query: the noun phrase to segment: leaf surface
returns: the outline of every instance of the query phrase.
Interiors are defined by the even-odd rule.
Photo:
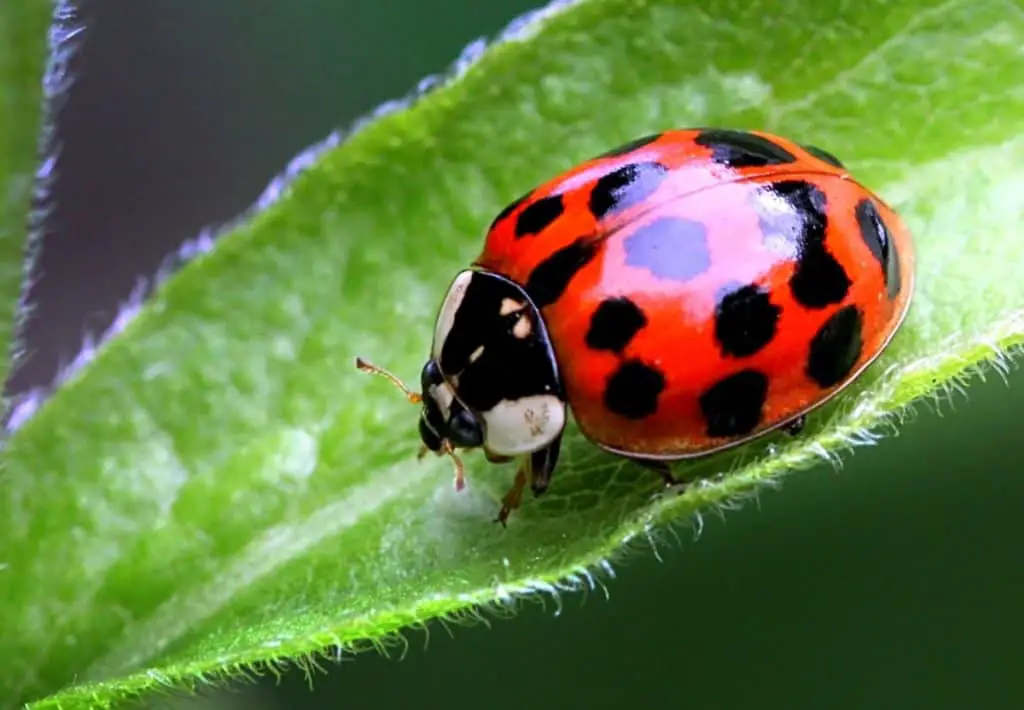
[[[305,157],[298,178],[270,188],[261,206],[163,285],[126,328],[15,432],[8,447],[0,503],[0,596],[2,600],[0,697],[39,709],[101,706],[163,686],[181,686],[335,645],[362,646],[417,622],[588,579],[658,522],[681,521],[754,492],[759,485],[869,440],[913,401],[956,387],[980,362],[1001,369],[1024,338],[1024,135],[1024,14],[1018,3],[998,0],[835,3],[740,1],[582,0],[560,4],[516,28],[426,96],[363,125],[352,136]],[[918,239],[918,287],[909,320],[883,357],[848,393],[814,416],[801,438],[771,438],[686,468],[711,479],[682,496],[657,497],[658,477],[593,449],[573,431],[549,494],[526,504],[506,530],[490,522],[514,471],[468,456],[469,488],[455,494],[448,460],[417,461],[416,412],[389,385],[355,371],[353,359],[362,354],[414,381],[427,351],[436,308],[453,274],[478,253],[483,231],[499,208],[546,177],[640,134],[688,124],[762,128],[831,150],[902,212]]]

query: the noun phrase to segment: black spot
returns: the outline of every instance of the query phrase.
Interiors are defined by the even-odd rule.
[[[626,265],[646,269],[661,278],[685,282],[705,272],[710,266],[711,261],[705,225],[700,222],[676,217],[661,217],[639,227],[625,239]]]
[[[851,282],[841,264],[823,248],[809,249],[804,251],[790,282],[790,286],[795,298],[803,305],[809,308],[821,308],[841,302],[845,298]]]
[[[838,168],[845,168],[845,165],[834,155],[824,150],[812,145],[802,145],[801,147],[807,152],[820,160]]]
[[[647,323],[647,318],[641,309],[631,300],[625,297],[607,299],[601,302],[592,315],[589,328],[585,338],[586,346],[596,350],[605,350],[621,353],[633,338]]]
[[[721,380],[707,390],[699,399],[699,405],[706,423],[706,434],[711,437],[735,437],[747,435],[754,431],[762,419],[762,410],[767,397],[768,379],[764,374],[755,370],[748,369],[740,371]]]
[[[628,419],[639,420],[653,414],[657,409],[658,399],[666,384],[664,377],[658,370],[639,361],[630,360],[621,364],[608,381],[604,395],[605,406],[613,413]]]
[[[818,309],[841,302],[847,295],[851,282],[843,267],[827,249],[825,239],[828,220],[826,198],[820,188],[808,182],[799,180],[786,180],[773,183],[755,193],[760,227],[765,240],[780,240],[788,244],[797,261],[794,273],[790,281],[790,287],[795,299],[807,308]]]
[[[589,208],[594,217],[599,220],[611,213],[623,210],[639,204],[651,196],[659,186],[667,172],[667,168],[659,163],[651,161],[627,164],[600,177],[596,182],[589,198]]]
[[[896,298],[902,288],[897,250],[891,233],[871,199],[865,198],[858,203],[855,208],[855,213],[862,238],[880,265],[887,290],[887,294],[890,299]]]
[[[696,136],[695,143],[710,149],[712,153],[712,159],[719,164],[733,168],[759,167],[796,162],[796,156],[768,139],[748,132],[724,129],[706,129]]]
[[[850,305],[840,309],[827,320],[811,341],[806,369],[807,375],[823,388],[828,388],[837,384],[847,377],[861,355],[862,347],[862,316],[857,307]]]
[[[423,382],[425,390],[431,382],[440,382],[441,372],[448,377],[458,376],[458,397],[468,409],[478,412],[487,412],[503,399],[518,399],[526,396],[544,394],[563,396],[556,358],[543,320],[520,286],[500,275],[484,272],[475,272],[471,279],[438,358],[440,371],[424,370]],[[501,304],[506,298],[528,304],[518,312],[500,315]],[[514,333],[517,321],[523,317],[530,318],[530,336],[518,339]],[[471,362],[472,354],[482,345],[482,354]]]
[[[768,345],[775,335],[781,308],[771,302],[769,293],[755,284],[749,284],[730,290],[720,299],[716,308],[715,323],[715,336],[723,353],[728,356],[745,357],[752,355]]]
[[[598,242],[588,238],[580,238],[550,255],[536,266],[529,275],[525,288],[537,308],[544,308],[554,303],[563,294],[572,278],[594,258],[600,246]]]
[[[518,215],[515,226],[515,238],[521,238],[541,232],[564,213],[564,203],[561,195],[550,195],[530,203]]]
[[[663,135],[660,133],[655,133],[636,138],[598,156],[598,158],[605,158],[620,157],[652,143],[658,140]]]
[[[495,216],[490,225],[488,231],[492,230],[500,223],[504,220],[529,198],[533,191],[525,194],[508,204]]]

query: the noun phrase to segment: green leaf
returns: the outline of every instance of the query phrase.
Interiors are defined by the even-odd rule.
[[[337,645],[361,648],[418,621],[472,612],[473,605],[585,583],[656,523],[684,520],[756,492],[759,485],[875,438],[910,403],[947,392],[983,363],[1001,370],[1024,337],[1024,252],[1019,245],[1024,215],[1024,84],[1024,11],[1004,0],[886,2],[585,0],[559,6],[508,37],[427,97],[365,125],[347,140],[316,155],[298,177],[165,284],[128,325],[18,429],[10,440],[0,501],[0,597],[3,601],[0,696],[38,708],[102,706],[164,686],[186,686]],[[428,347],[435,309],[453,274],[479,252],[482,232],[500,206],[551,174],[637,135],[674,126],[711,124],[763,128],[838,152],[862,179],[899,207],[918,238],[918,285],[910,319],[879,363],[846,395],[816,414],[803,437],[775,438],[685,468],[712,478],[683,496],[657,498],[658,477],[595,450],[573,431],[549,495],[528,502],[505,530],[491,522],[514,470],[468,456],[469,488],[456,494],[446,459],[417,461],[416,412],[386,383],[355,371],[352,360],[361,354],[414,379]]]
[[[8,348],[8,357],[0,357],[0,381],[5,381],[13,365],[20,357],[20,344],[15,341],[16,332],[26,314],[19,303],[34,251],[30,242],[30,200],[37,167],[40,144],[46,149],[46,132],[41,142],[40,131],[42,115],[47,32],[54,6],[43,0],[5,0],[0,6],[0,348]],[[58,67],[51,65],[48,78],[54,91],[59,89]]]

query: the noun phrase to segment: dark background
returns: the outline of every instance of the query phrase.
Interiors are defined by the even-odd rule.
[[[566,597],[562,615],[528,604],[515,620],[445,632],[436,626],[425,652],[421,632],[410,632],[411,650],[402,662],[364,653],[314,678],[314,690],[299,671],[211,696],[203,705],[262,708],[434,706],[452,708],[675,706],[694,708],[1019,708],[1024,700],[1019,639],[1024,628],[1024,548],[1022,544],[1024,376],[1015,371],[1009,388],[996,376],[943,406],[944,418],[926,404],[899,437],[847,457],[842,474],[825,467],[788,479],[782,489],[724,520],[709,519],[699,543],[665,544],[660,562],[651,554],[636,554],[619,568],[608,602],[600,595]],[[15,391],[49,382],[59,364],[72,358],[84,333],[105,328],[140,276],[151,275],[170,251],[205,226],[230,219],[248,206],[295,152],[447,66],[469,40],[495,32],[536,0],[379,0],[369,3],[204,0],[97,0],[81,5],[90,31],[77,61],[77,80],[58,123],[63,156],[34,299],[39,306],[28,335],[32,358],[11,384]]]

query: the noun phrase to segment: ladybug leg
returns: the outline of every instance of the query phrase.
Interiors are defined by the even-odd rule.
[[[549,487],[551,478],[559,458],[561,441],[562,438],[560,434],[547,446],[531,454],[530,463],[532,472],[531,487],[535,497],[543,494]]]
[[[521,504],[523,492],[530,477],[530,459],[526,459],[517,471],[514,483],[505,495],[502,501],[502,506],[497,517],[494,522],[500,522],[503,526],[507,526],[507,520],[512,511],[518,508]]]
[[[523,493],[528,482],[535,496],[540,496],[547,490],[560,452],[561,436],[558,436],[547,446],[531,454],[518,469],[514,483],[503,499],[503,504],[495,521],[507,526],[507,520],[512,511],[516,509],[521,505]]]
[[[685,485],[685,482],[681,481],[674,476],[671,471],[671,466],[668,461],[637,458],[629,458],[629,460],[641,466],[657,473],[662,477],[666,487],[673,487]]]
[[[485,449],[485,456],[487,460],[491,463],[496,464],[503,464],[513,460],[514,457],[498,455],[491,452]]]
[[[802,415],[783,426],[783,431],[790,436],[796,436],[800,434],[804,428],[806,423],[806,416]]]

